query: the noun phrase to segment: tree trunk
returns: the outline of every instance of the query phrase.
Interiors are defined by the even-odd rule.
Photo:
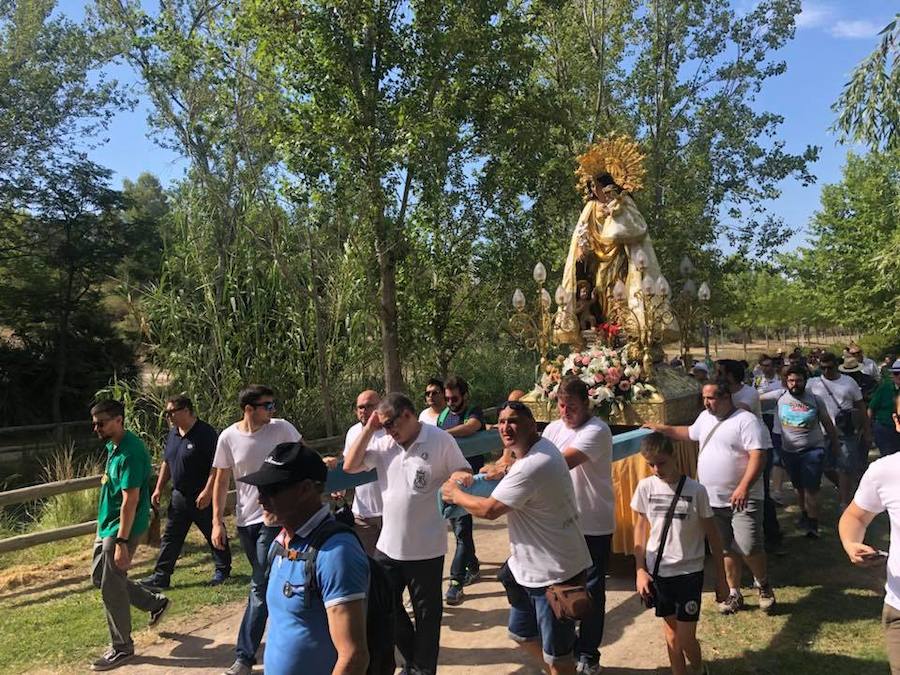
[[[67,270],[67,274],[56,332],[56,339],[54,360],[55,364],[55,375],[51,393],[51,418],[54,423],[62,423],[61,402],[66,377],[68,357],[67,350],[71,312],[72,295],[75,270],[71,265]]]
[[[318,272],[316,252],[317,248],[314,244],[309,226],[307,225],[307,237],[310,255],[310,274],[312,281],[312,290],[310,294],[312,298],[315,314],[316,365],[319,387],[322,398],[322,408],[327,436],[334,436],[335,430],[334,407],[326,360],[327,350],[327,343],[325,325],[325,312],[321,302],[324,292]]]
[[[376,241],[376,252],[379,268],[380,294],[378,307],[382,341],[384,375],[386,392],[392,392],[403,391],[403,381],[399,350],[399,337],[396,284],[396,261],[392,248],[379,236]]]

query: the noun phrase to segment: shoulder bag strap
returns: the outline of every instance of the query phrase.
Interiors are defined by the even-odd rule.
[[[712,438],[719,427],[734,414],[739,410],[736,406],[735,408],[727,417],[723,419],[718,421],[703,441],[701,445],[698,453],[698,457],[703,451],[709,442]]]
[[[820,379],[824,387],[831,398],[837,407],[838,411],[842,411],[843,409],[826,382],[826,377],[822,376],[818,379]]]
[[[657,577],[663,554],[667,537],[684,484],[686,480],[686,476],[682,475],[680,479],[671,503],[667,512],[665,518],[652,574],[653,580]]]
[[[445,406],[445,407],[438,416],[436,423],[437,427],[442,427],[442,426],[449,414],[450,410],[449,406]]]

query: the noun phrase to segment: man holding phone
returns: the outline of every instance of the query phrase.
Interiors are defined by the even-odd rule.
[[[893,675],[900,675],[900,546],[895,545],[900,539],[900,455],[894,454],[874,461],[863,476],[856,493],[839,521],[839,533],[842,545],[852,563],[861,566],[872,566],[881,564],[887,558],[887,578],[885,588],[886,592],[882,614],[882,622],[885,630],[886,650]],[[891,527],[889,555],[863,543],[867,528],[877,514],[888,511]],[[893,417],[897,432],[900,433],[900,417],[895,413]]]

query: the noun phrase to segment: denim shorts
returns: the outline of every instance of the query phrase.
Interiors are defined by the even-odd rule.
[[[820,487],[824,464],[825,450],[821,448],[812,448],[797,452],[782,452],[782,460],[785,468],[795,489],[807,489],[817,491]]]
[[[841,437],[839,447],[839,454],[836,458],[830,450],[825,450],[824,469],[835,469],[842,472],[849,473],[854,473],[859,470],[860,464],[859,447],[860,443],[858,439],[854,437],[849,438]]]
[[[545,597],[546,587],[536,588],[523,587],[516,582],[510,573],[502,581],[506,590],[508,599],[511,603],[508,626],[508,634],[511,639],[519,643],[541,640],[544,661],[549,664],[573,660],[576,637],[575,621],[557,619]]]
[[[715,522],[723,543],[723,549],[724,553],[733,552],[748,556],[762,551],[764,546],[762,526],[763,514],[763,501],[756,499],[748,499],[747,505],[744,510],[740,511],[733,510],[730,506],[722,508],[713,508]]]

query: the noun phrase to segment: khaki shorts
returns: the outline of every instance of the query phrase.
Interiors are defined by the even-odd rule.
[[[884,603],[882,617],[882,623],[885,631],[886,649],[892,675],[900,675],[900,610]]]
[[[746,508],[741,511],[734,511],[731,507],[719,508],[713,508],[715,523],[722,539],[724,553],[736,553],[747,556],[764,551],[762,524],[763,510],[761,500],[749,499]]]

